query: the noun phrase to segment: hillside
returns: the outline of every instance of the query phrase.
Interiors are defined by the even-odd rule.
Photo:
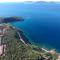
[[[0,32],[0,38],[1,38],[1,35],[4,35],[2,36],[2,39],[0,39],[0,47],[2,47],[3,46],[3,48],[2,49],[3,51],[0,51],[0,60],[56,60],[58,58],[58,53],[56,53],[55,51],[52,54],[51,52],[46,52],[43,48],[40,48],[40,47],[31,44],[31,43],[30,44],[28,40],[26,40],[27,38],[24,35],[23,32],[12,26],[9,25],[7,24],[3,24],[0,26],[0,30],[1,30]],[[5,29],[5,31],[4,34],[1,33],[1,31],[4,31],[3,29]],[[19,35],[19,34],[21,34]],[[24,39],[26,39],[24,40]],[[2,30],[1,29],[2,29]],[[24,37],[25,37],[25,38]],[[1,48],[0,49],[1,49]],[[2,53],[1,52],[2,52]]]

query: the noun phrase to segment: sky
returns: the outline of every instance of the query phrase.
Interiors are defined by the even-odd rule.
[[[0,0],[0,2],[19,2],[30,1],[36,2],[37,1],[45,1],[50,2],[51,1],[56,2],[60,2],[60,0]]]

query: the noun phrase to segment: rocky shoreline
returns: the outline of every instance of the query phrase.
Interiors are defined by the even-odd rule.
[[[17,29],[17,30],[21,36],[21,38],[25,41],[26,45],[27,43],[30,44],[32,44],[28,41],[30,40],[24,35],[24,32],[19,29]],[[17,34],[17,38],[18,36],[19,38],[18,33],[15,33]]]
[[[50,54],[54,54],[53,55],[57,53],[58,54],[58,58],[55,60],[60,60],[60,54],[59,54],[54,50],[56,49],[46,50],[48,49],[37,47],[39,48],[32,48],[34,49],[32,50],[41,51],[43,52],[43,51]],[[23,39],[26,44],[30,44],[31,46],[31,41],[30,43],[28,38],[27,40],[27,38],[24,34],[23,31],[22,31],[19,29],[16,30],[20,33],[22,39]],[[17,36],[18,38],[18,33]]]

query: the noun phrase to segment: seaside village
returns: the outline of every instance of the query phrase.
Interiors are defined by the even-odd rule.
[[[5,34],[6,34],[9,28],[9,26],[5,25],[7,26],[3,26],[3,24],[0,24],[0,56],[3,56],[1,55],[5,56],[5,54],[4,54],[6,50],[6,43],[3,42]],[[55,50],[51,50],[49,51],[46,49],[42,48],[42,50],[51,54],[55,54],[56,53]],[[60,54],[59,54],[57,59],[55,60],[60,60]],[[23,43],[25,44],[24,41]]]
[[[2,54],[3,56],[6,48],[6,44],[3,42],[4,38],[3,38],[7,32],[7,30],[10,28],[7,26],[2,26],[2,24],[0,24],[0,57]]]

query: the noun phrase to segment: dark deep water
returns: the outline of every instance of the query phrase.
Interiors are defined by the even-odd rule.
[[[47,17],[47,18],[42,18],[41,17],[38,19],[36,17],[30,18],[25,20],[25,21],[22,22],[13,23],[14,26],[18,27],[18,28],[21,28],[27,34],[31,41],[32,40],[32,42],[36,43],[36,44],[41,44],[44,47],[54,48],[58,50],[60,49],[60,26],[59,26],[60,22],[55,21],[54,23],[53,21],[48,21],[48,20],[51,20],[51,18],[54,20],[55,20],[56,18],[53,18],[51,17],[51,18],[49,18]],[[42,21],[40,21],[42,19]],[[47,19],[45,20],[45,19]],[[47,20],[47,21],[46,21]]]
[[[60,4],[54,3],[50,2],[52,3],[40,2],[37,3],[8,3],[10,4],[6,3],[0,4],[0,16],[7,16],[5,17],[10,16],[22,16],[25,20],[22,22],[15,22],[11,24],[17,27],[22,29],[25,33],[25,35],[26,33],[29,38],[30,38],[31,42],[34,42],[36,44],[41,45],[45,47],[54,48],[59,51],[60,51]]]

